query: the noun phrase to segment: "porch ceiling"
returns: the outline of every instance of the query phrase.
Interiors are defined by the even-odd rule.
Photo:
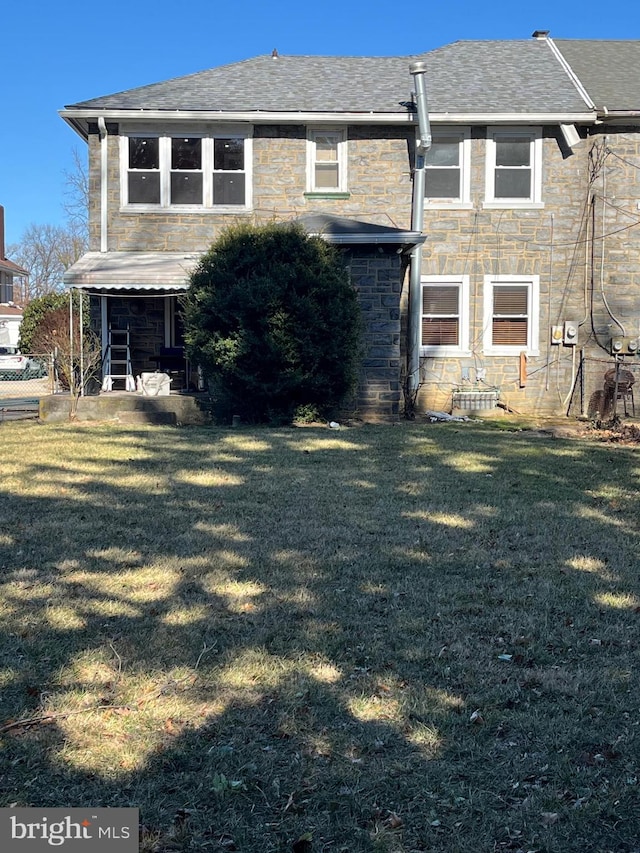
[[[89,252],[84,255],[65,272],[63,280],[66,287],[95,291],[138,290],[151,291],[159,293],[176,293],[187,290],[189,283],[189,277],[201,255],[195,254],[164,252],[160,253],[122,252]]]

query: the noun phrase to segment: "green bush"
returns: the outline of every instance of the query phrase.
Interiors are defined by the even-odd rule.
[[[217,240],[192,274],[190,288],[183,301],[186,346],[192,362],[200,365],[212,391],[218,417],[227,420],[234,414],[250,422],[288,422],[299,407],[313,407],[325,416],[335,409],[354,385],[358,366],[360,330],[358,301],[339,253],[320,238],[310,237],[297,225],[272,224],[265,226],[240,225],[229,229]]]
[[[42,345],[39,332],[40,328],[51,313],[55,313],[58,317],[63,310],[69,311],[69,291],[60,293],[50,293],[32,300],[25,306],[20,327],[20,334],[19,347],[23,353],[39,352],[38,347]],[[88,332],[90,328],[89,296],[83,295],[84,327]],[[80,296],[77,291],[73,291],[73,308],[75,315],[79,317],[79,306]],[[69,323],[68,318],[63,325],[68,336]]]

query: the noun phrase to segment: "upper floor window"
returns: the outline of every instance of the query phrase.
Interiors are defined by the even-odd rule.
[[[459,356],[469,350],[469,276],[424,276],[422,280],[422,314],[421,351],[423,355],[438,356],[455,355]]]
[[[308,139],[308,192],[346,192],[346,143],[344,130],[322,129],[309,130]]]
[[[14,295],[14,291],[13,278],[12,274],[0,271],[0,303],[8,303],[13,301]]]
[[[160,204],[161,193],[160,182],[160,168],[159,145],[160,140],[156,137],[128,137],[128,202],[132,204]]]
[[[245,150],[245,140],[241,138],[227,137],[220,137],[213,140],[214,149],[213,180],[213,205],[245,205],[246,191]]]
[[[530,354],[537,354],[539,344],[538,339],[539,315],[539,276],[486,276],[485,280],[484,303],[484,353],[496,355],[507,355],[524,351]]]
[[[134,205],[143,207],[226,208],[247,208],[250,203],[248,196],[247,164],[250,160],[248,149],[251,140],[244,135],[196,136],[183,135],[167,136],[145,134],[122,136],[122,205]]]
[[[448,205],[452,203],[465,204],[470,203],[470,135],[468,129],[450,129],[433,129],[432,144],[425,157],[425,197],[427,204],[443,202]]]
[[[171,158],[170,205],[188,204],[202,205],[203,201],[203,181],[202,138],[177,137],[171,139]]]
[[[542,198],[541,184],[542,164],[542,137],[539,129],[496,129],[489,132],[487,144],[486,201],[491,206],[505,207],[537,205],[541,204]]]

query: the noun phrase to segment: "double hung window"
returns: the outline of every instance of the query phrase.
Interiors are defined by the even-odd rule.
[[[245,135],[236,134],[212,135],[177,135],[169,136],[133,133],[122,137],[122,205],[155,208],[220,208],[247,208],[250,204],[247,168],[250,161],[250,139]]]
[[[0,271],[0,303],[8,303],[13,301],[14,295],[13,275],[2,271]]]
[[[175,137],[170,139],[171,145],[170,203],[170,205],[201,205],[203,201],[203,182],[202,139],[197,137]]]
[[[459,356],[467,352],[469,348],[469,276],[427,276],[422,278],[422,296],[421,351],[423,355],[438,356],[454,355]]]
[[[468,204],[470,200],[469,178],[470,166],[470,138],[468,129],[454,129],[448,130],[444,129],[433,130],[432,144],[425,156],[425,200],[428,205],[447,204]]]
[[[539,129],[501,129],[490,131],[487,142],[486,201],[489,205],[503,207],[540,205],[542,200],[541,185],[542,159],[542,138]]]
[[[538,276],[527,277],[517,276],[510,277],[506,276],[492,277],[487,276],[485,280],[484,307],[484,353],[494,355],[519,353],[524,351],[530,354],[537,354],[538,346],[539,281]]]
[[[308,131],[308,174],[307,187],[309,192],[328,193],[345,192],[347,187],[346,178],[346,143],[344,130],[334,129],[313,129]]]

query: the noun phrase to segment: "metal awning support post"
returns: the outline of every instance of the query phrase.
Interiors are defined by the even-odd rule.
[[[72,394],[73,392],[73,360],[74,356],[73,335],[73,290],[69,289],[69,323],[70,327],[69,332],[69,387]]]
[[[79,335],[80,357],[80,382],[81,380],[80,396],[84,396],[85,392],[84,360],[83,322],[83,298],[82,293],[78,291],[79,299]]]
[[[411,63],[409,69],[414,78],[416,93],[416,102],[419,132],[417,141],[413,182],[412,218],[412,230],[421,233],[423,229],[425,185],[425,156],[432,143],[425,80],[426,65],[422,60]],[[422,315],[421,273],[422,243],[418,243],[411,252],[409,299],[409,330],[407,371],[408,389],[412,397],[417,394],[420,384],[420,355]]]

